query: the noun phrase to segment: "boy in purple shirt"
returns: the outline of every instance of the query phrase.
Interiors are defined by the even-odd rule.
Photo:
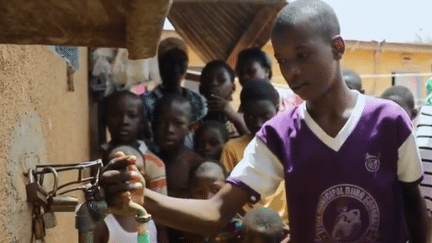
[[[227,183],[215,196],[208,200],[186,200],[172,199],[145,189],[145,207],[151,212],[157,212],[156,221],[184,230],[209,235],[218,232],[246,202],[272,194],[280,181],[285,179],[290,220],[291,242],[408,242],[427,242],[430,238],[430,225],[418,185],[423,173],[409,118],[401,108],[392,102],[365,96],[348,88],[342,78],[340,61],[345,50],[345,43],[341,37],[337,18],[332,8],[321,1],[307,1],[297,0],[281,10],[272,32],[272,45],[282,73],[292,90],[306,102],[294,109],[279,115],[267,122],[246,149],[243,159],[232,172]],[[129,178],[135,181],[140,180],[138,173],[131,173],[107,171],[102,176],[109,204],[121,203],[128,194],[123,191],[142,188],[139,183],[110,186],[109,183],[119,178]],[[106,170],[129,164],[128,160],[117,159],[112,161]]]

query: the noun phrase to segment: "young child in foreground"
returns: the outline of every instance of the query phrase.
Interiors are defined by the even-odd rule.
[[[127,145],[132,147],[139,151],[144,159],[139,171],[144,177],[146,181],[146,187],[154,191],[167,195],[166,175],[165,166],[161,159],[159,158],[151,152],[143,141],[138,139],[138,137],[144,125],[144,121],[142,111],[142,104],[139,96],[126,90],[115,92],[106,98],[106,103],[107,113],[106,118],[106,122],[111,139],[108,143],[101,145],[103,157],[107,158],[111,150],[121,145]],[[159,242],[166,242],[167,238],[166,227],[158,225]],[[105,165],[110,161],[106,159],[104,159]]]
[[[111,139],[109,142],[101,146],[103,156],[107,156],[112,149],[120,145],[129,145],[140,151],[145,160],[141,171],[145,178],[147,188],[166,195],[167,194],[165,166],[161,159],[160,159],[149,150],[144,142],[138,139],[138,137],[144,124],[142,112],[142,105],[139,96],[128,91],[118,91],[109,96],[106,101],[107,113],[107,124]]]
[[[225,125],[218,121],[214,121],[210,120],[205,122],[199,127],[195,133],[194,137],[195,151],[205,159],[210,160],[219,163],[223,147],[229,139],[229,135],[228,131],[225,126]]]
[[[215,60],[206,64],[201,73],[199,90],[202,95],[206,98],[209,110],[208,114],[203,119],[204,121],[211,120],[215,120],[224,123],[229,131],[231,138],[239,135],[245,134],[249,132],[241,115],[234,110],[230,103],[232,100],[232,95],[234,92],[236,87],[234,82],[235,78],[235,73],[227,63],[221,60]]]
[[[160,151],[157,155],[162,159],[166,167],[168,194],[170,196],[182,198],[187,198],[189,191],[189,173],[203,162],[203,158],[193,151],[184,146],[184,139],[190,130],[191,120],[191,106],[189,101],[180,95],[166,95],[161,100],[156,103],[155,112],[155,121],[153,125],[156,144],[160,147]]]
[[[284,234],[283,228],[284,226],[282,220],[279,216],[276,211],[266,208],[255,208],[246,214],[243,220],[242,229],[242,243],[279,243],[282,241]]]
[[[340,34],[340,27],[334,10],[323,1],[297,0],[286,6],[276,19],[271,38],[275,55],[283,76],[294,92],[306,101],[296,108],[274,117],[265,124],[246,148],[242,161],[234,168],[222,189],[213,197],[207,200],[175,199],[145,190],[145,206],[150,213],[159,212],[155,216],[160,222],[186,231],[211,235],[221,230],[246,202],[270,195],[276,190],[281,181],[285,179],[290,221],[291,242],[298,243],[321,242],[383,242],[387,243],[426,242],[430,240],[431,226],[419,188],[423,172],[410,119],[404,110],[393,102],[366,96],[348,88],[342,78],[341,61],[346,46]],[[105,191],[111,190],[107,200],[124,198],[124,192],[107,186]],[[105,174],[104,180],[119,178],[126,175],[121,170]],[[131,190],[140,183],[124,185],[123,190]],[[112,164],[112,168],[128,163],[127,159]],[[139,179],[139,173],[132,173],[130,179]]]
[[[94,243],[112,243],[133,242],[137,242],[138,235],[137,228],[137,222],[133,216],[128,216],[112,214],[110,213],[102,220],[98,222],[94,231]],[[119,146],[110,148],[110,149],[105,156],[104,161],[109,161],[115,158],[118,153],[121,152],[125,155],[134,156],[136,160],[135,166],[142,172],[144,168],[144,158],[141,152],[131,146],[125,145],[121,145]],[[152,243],[157,243],[157,230],[154,221],[150,220],[148,223],[149,237]],[[130,199],[138,203],[140,200],[133,192]]]
[[[212,198],[225,184],[225,175],[223,169],[219,164],[212,162],[204,162],[195,170],[191,174],[191,178],[190,197],[194,199],[199,199],[203,200]],[[218,234],[218,235],[210,237],[206,237],[201,235],[191,234],[186,234],[186,242],[195,243],[202,243],[206,242],[211,243],[234,243],[239,242],[240,230],[241,225],[240,218],[238,217],[232,220],[230,225],[225,228],[224,232]]]
[[[190,131],[191,121],[191,104],[187,99],[177,94],[171,95],[167,93],[161,100],[157,101],[154,113],[154,121],[153,125],[155,142],[159,146],[160,150],[157,155],[164,161],[166,168],[168,195],[177,198],[188,198],[189,194],[190,177],[190,173],[203,162],[203,158],[193,151],[185,146],[184,141],[187,135]],[[182,242],[183,237],[182,232],[172,229],[168,229],[168,233],[170,242]]]

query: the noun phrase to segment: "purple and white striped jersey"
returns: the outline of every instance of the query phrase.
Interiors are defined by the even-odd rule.
[[[228,179],[229,182],[247,190],[255,197],[265,197],[274,191],[281,180],[285,179],[289,211],[292,242],[406,242],[408,238],[403,209],[402,192],[399,182],[419,182],[423,172],[410,120],[403,109],[393,102],[358,94],[356,105],[349,119],[335,138],[328,136],[312,118],[307,111],[305,103],[290,111],[281,114],[267,122],[246,149],[243,160],[236,166]]]

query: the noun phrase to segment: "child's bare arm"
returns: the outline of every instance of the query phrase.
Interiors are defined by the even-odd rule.
[[[401,182],[403,193],[405,212],[410,238],[410,243],[423,243],[430,242],[431,236],[431,220],[428,214],[424,200],[421,194],[420,189],[417,183],[405,183]]]
[[[236,186],[227,183],[213,198],[206,200],[181,199],[164,196],[149,190],[145,190],[145,208],[154,215],[155,220],[170,227],[189,232],[205,235],[213,235],[221,231],[248,200],[249,198],[248,194]]]
[[[98,221],[95,228],[93,232],[93,237],[94,243],[107,243],[108,241],[109,234],[108,229],[104,221],[105,220],[102,220]]]
[[[229,115],[227,115],[227,116],[231,123],[232,122],[240,135],[249,134],[250,132],[246,125],[246,124],[242,115],[234,110],[230,105],[231,110]]]
[[[242,115],[235,111],[228,101],[218,96],[212,94],[212,98],[208,101],[208,106],[210,110],[218,111],[223,112],[230,122],[233,123],[240,135],[247,134],[249,133],[249,131],[244,120]]]

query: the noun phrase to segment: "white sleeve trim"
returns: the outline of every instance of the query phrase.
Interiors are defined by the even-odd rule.
[[[278,187],[280,183],[284,178],[284,169],[280,160],[275,156],[261,139],[255,137],[245,149],[243,158],[235,167],[229,176],[237,178],[242,182],[261,195],[262,199],[274,193]]]
[[[398,166],[397,172],[399,181],[406,182],[414,182],[420,179],[423,174],[423,170],[419,152],[414,134],[412,132],[398,150],[398,162],[397,166]]]

